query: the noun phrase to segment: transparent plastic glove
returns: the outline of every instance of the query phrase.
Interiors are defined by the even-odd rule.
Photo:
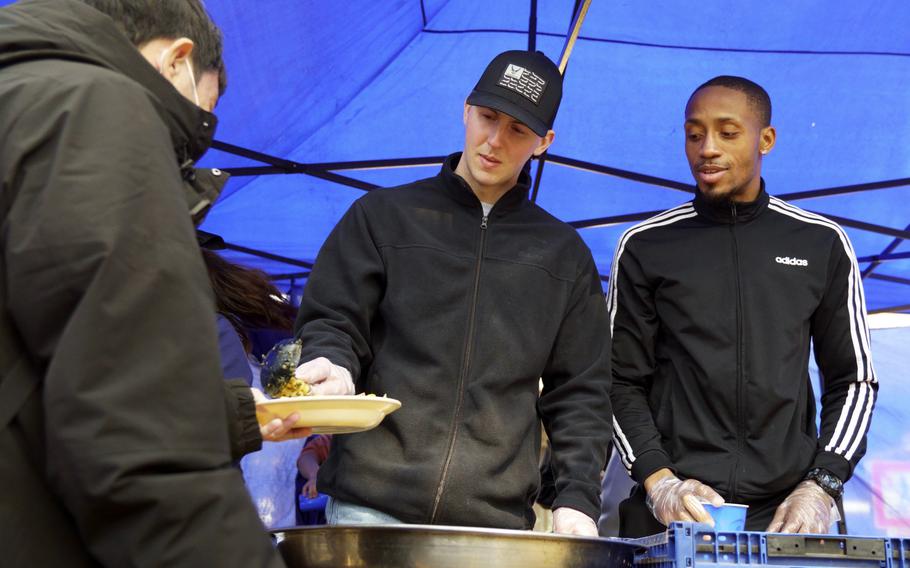
[[[666,526],[673,521],[693,521],[707,523],[713,526],[714,522],[712,516],[702,507],[702,502],[708,502],[719,507],[724,503],[724,499],[710,487],[694,479],[681,480],[671,475],[660,479],[651,486],[646,499],[646,503],[656,519]]]
[[[295,370],[295,376],[311,385],[313,395],[354,395],[355,389],[350,372],[346,369],[334,364],[326,358],[321,357],[302,364]]]
[[[585,536],[598,537],[598,530],[596,524],[592,518],[581,512],[567,507],[559,507],[553,511],[554,533],[581,536]]]
[[[799,483],[796,487],[777,509],[771,523],[767,528],[767,532],[799,533],[828,533],[832,523],[837,520],[837,515],[831,513],[835,500],[823,490],[818,484],[811,480],[806,480]]]

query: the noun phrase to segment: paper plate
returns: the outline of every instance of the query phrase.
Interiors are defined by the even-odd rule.
[[[274,399],[257,403],[256,408],[258,422],[263,425],[275,418],[285,418],[296,411],[300,416],[295,426],[312,428],[313,433],[334,434],[360,432],[374,428],[390,413],[401,407],[400,401],[386,397],[370,396],[300,396]]]

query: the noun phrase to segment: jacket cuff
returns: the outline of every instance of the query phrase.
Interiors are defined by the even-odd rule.
[[[852,464],[847,460],[841,456],[832,452],[825,451],[821,451],[816,454],[810,469],[817,468],[822,468],[828,470],[842,481],[845,482],[852,476],[853,468]]]
[[[241,379],[229,379],[225,381],[225,402],[228,418],[228,423],[230,438],[231,459],[235,462],[240,460],[243,456],[260,450],[262,445],[262,439],[258,422],[256,417],[255,402],[249,386]]]
[[[592,518],[596,524],[601,514],[600,507],[600,495],[590,496],[580,492],[563,490],[556,498],[551,506],[551,510],[555,510],[561,507],[571,508],[583,513]]]
[[[659,449],[655,449],[646,451],[638,456],[632,466],[631,476],[638,484],[643,484],[645,479],[653,473],[661,469],[666,468],[676,471],[667,453]]]

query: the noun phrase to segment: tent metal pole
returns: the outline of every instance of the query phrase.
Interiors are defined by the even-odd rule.
[[[236,177],[265,175],[278,173],[283,174],[300,174],[307,175],[365,191],[370,191],[381,186],[324,170],[308,166],[291,170],[273,166],[263,166],[261,167],[222,168],[226,173]]]
[[[245,148],[220,141],[214,140],[211,145],[211,148],[248,158],[256,161],[274,166],[283,167],[290,169],[295,169],[301,166],[302,164]]]
[[[293,283],[296,279],[303,278],[308,278],[310,274],[310,271],[299,272],[278,274],[270,274],[269,279],[273,281],[289,280]]]
[[[910,279],[906,278],[880,274],[869,274],[869,279],[873,280],[877,280],[906,285],[910,285]]]
[[[308,168],[308,171],[304,172],[307,175],[365,191],[371,191],[380,188],[381,186],[331,172],[313,168]]]
[[[694,184],[686,183],[666,179],[567,157],[548,153],[548,160],[569,167],[585,171],[641,182],[651,185],[694,193]],[[910,178],[897,179],[812,190],[780,194],[775,197],[789,201],[821,197],[906,186],[910,185]]]
[[[896,253],[874,255],[870,255],[857,258],[857,263],[874,262],[883,262],[895,260],[903,260],[910,259],[910,252],[902,252]],[[878,279],[894,281],[892,277],[887,277],[884,275],[874,274],[869,277]]]
[[[223,170],[235,176],[244,176],[293,173],[307,173],[312,169],[325,171],[336,170],[359,170],[439,165],[443,163],[445,156],[365,160],[303,164],[286,160],[262,153],[217,141],[213,146],[219,150],[264,162],[273,166],[223,168]],[[661,187],[693,193],[695,187],[691,184],[648,175],[558,155],[548,153],[546,159],[565,166],[589,172],[621,178]],[[778,198],[791,201],[907,186],[910,185],[910,178],[898,179],[779,194]]]
[[[903,241],[903,239],[895,238],[880,254],[884,255],[892,253]],[[861,278],[874,277],[873,273],[881,263],[879,262],[872,262],[862,273]],[[906,225],[905,230],[910,231],[910,225]],[[910,280],[906,283],[910,284]]]
[[[531,0],[530,5],[529,27],[528,32],[528,52],[536,52],[537,20],[537,0]]]
[[[271,165],[263,167],[250,167],[224,168],[224,171],[234,176],[250,176],[279,173],[288,174],[304,174],[366,191],[374,190],[380,186],[327,171],[312,164],[305,164],[280,158],[219,141],[213,141],[212,147],[224,151]]]
[[[432,156],[428,157],[400,158],[335,162],[312,163],[308,166],[326,170],[355,170],[384,169],[419,166],[440,165],[445,161],[446,156]]]
[[[865,222],[815,211],[809,211],[825,217],[843,226],[850,227],[875,233],[891,236],[902,239],[910,239],[910,232],[904,230],[896,229],[880,225]],[[896,253],[899,254],[906,254],[910,259],[910,253]],[[890,255],[889,256],[894,257],[897,255]]]
[[[545,153],[539,157],[538,161],[538,165],[531,195],[530,200],[532,203],[536,203],[538,195],[539,189],[544,167],[546,162],[546,155]]]
[[[271,260],[294,266],[298,266],[303,268],[312,269],[313,263],[282,256],[255,249],[250,248],[230,243],[225,243],[225,249],[231,250]]]
[[[274,166],[254,166],[252,167],[233,167],[221,168],[221,170],[229,174],[233,177],[244,177],[277,174],[303,173],[298,171],[290,171],[285,168]]]
[[[900,179],[888,180],[843,186],[799,192],[794,192],[787,194],[778,196],[779,198],[792,200],[831,196],[841,194],[906,186],[910,185],[910,178],[904,178]]]
[[[310,163],[306,164],[281,158],[268,154],[216,140],[212,143],[211,147],[223,152],[247,158],[273,166],[279,170],[267,173],[285,173],[281,170],[290,170],[294,171],[309,168],[328,170],[357,169],[374,169],[442,164],[447,156],[439,156],[369,160],[363,160],[339,162]],[[229,168],[221,168],[225,171],[229,171]]]
[[[561,54],[558,66],[560,73],[564,76],[574,45],[578,38],[580,30],[586,16],[591,0],[576,0],[573,10],[573,16],[568,35]],[[547,159],[547,154],[545,150],[538,158],[538,166],[533,186],[532,194],[530,199],[532,203],[536,203],[545,163]],[[535,22],[535,44],[536,42],[536,0],[532,0],[532,11]]]
[[[548,154],[548,160],[558,164],[573,168],[600,174],[608,175],[661,187],[683,191],[691,194],[694,193],[694,186],[690,183],[685,183],[658,177],[601,165],[553,154]]]
[[[575,44],[579,36],[580,30],[586,16],[592,0],[581,0],[581,2],[576,1],[572,24],[558,64],[560,72],[564,75],[570,57]]]

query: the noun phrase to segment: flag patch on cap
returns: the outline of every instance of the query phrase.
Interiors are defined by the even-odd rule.
[[[519,65],[509,64],[506,68],[497,85],[507,88],[520,94],[535,104],[539,104],[539,100],[546,87],[546,81],[535,73]]]

